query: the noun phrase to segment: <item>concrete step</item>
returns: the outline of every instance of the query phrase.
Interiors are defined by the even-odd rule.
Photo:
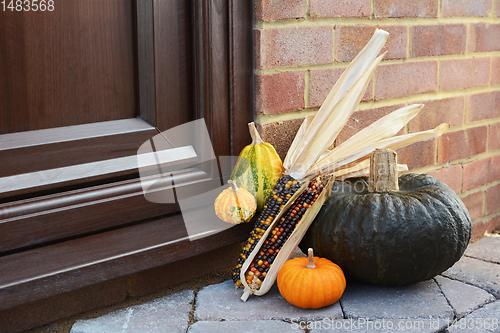
[[[113,311],[95,318],[76,320],[71,329],[71,333],[122,332],[187,332],[191,333],[204,332],[329,332],[333,330],[347,332],[500,332],[500,237],[489,237],[470,245],[464,257],[451,268],[433,279],[412,285],[399,287],[385,287],[349,282],[345,292],[339,302],[324,308],[313,310],[301,309],[290,304],[280,295],[276,285],[264,297],[251,296],[246,303],[239,300],[243,289],[236,289],[230,280],[217,284],[207,286],[198,291],[186,289],[135,305]]]

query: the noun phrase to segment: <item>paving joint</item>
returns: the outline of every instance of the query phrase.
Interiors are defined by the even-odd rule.
[[[196,304],[198,292],[200,290],[193,289],[194,296],[192,301],[191,308],[188,318],[188,328],[198,321],[194,318],[194,314],[196,309]]]
[[[470,258],[486,262],[496,264],[500,264],[500,262],[492,260],[482,258],[475,256],[464,254],[464,256]]]
[[[434,278],[412,285],[389,287],[377,286],[349,281],[343,297],[333,305],[319,309],[301,309],[290,304],[282,297],[276,285],[263,297],[253,296],[245,303],[240,300],[241,289],[235,289],[229,274],[208,280],[209,284],[197,283],[186,283],[166,294],[162,292],[133,300],[109,308],[95,317],[94,312],[68,319],[64,324],[64,333],[133,332],[226,333],[244,330],[248,333],[270,331],[274,333],[289,332],[319,333],[331,331],[335,327],[347,332],[381,332],[387,329],[376,330],[369,328],[366,324],[377,325],[384,321],[394,326],[395,332],[442,333],[468,332],[460,327],[485,318],[500,321],[500,285],[497,278],[500,274],[500,265],[495,262],[499,260],[500,237],[472,243],[463,257],[452,267]],[[47,333],[51,326],[30,331],[34,333]],[[325,330],[325,323],[332,326]],[[405,325],[414,325],[410,330]],[[364,321],[364,328],[359,326]]]
[[[451,303],[451,302],[444,292],[441,285],[437,280],[438,279],[434,278],[433,279],[438,287],[440,291],[440,292],[446,300],[448,304],[453,311],[454,314],[453,319],[453,320],[457,320],[455,319],[459,317],[458,316],[457,312],[455,308]]]

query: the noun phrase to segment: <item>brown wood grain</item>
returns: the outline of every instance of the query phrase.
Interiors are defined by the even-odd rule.
[[[194,106],[195,116],[199,118],[205,118],[210,132],[216,155],[238,155],[242,148],[251,142],[248,131],[247,123],[253,120],[253,41],[252,30],[253,22],[251,13],[253,9],[251,2],[239,1],[212,0],[208,1],[197,0],[193,2],[193,12],[194,64],[194,84],[193,88],[195,93]]]
[[[206,119],[216,155],[237,155],[242,147],[249,143],[247,124],[253,117],[252,2],[232,0],[196,0],[192,1],[126,0],[103,1],[80,0],[61,3],[58,11],[44,18],[18,12],[14,18],[0,12],[0,56],[8,61],[0,61],[0,134],[140,116],[161,131],[202,116]],[[0,224],[0,243],[4,252],[0,255],[0,309],[6,309],[176,261],[242,241],[247,238],[252,224],[237,226],[216,235],[190,242],[181,216],[164,216],[178,210],[178,205],[158,205],[146,201],[140,192],[137,169],[125,175],[105,175],[41,192],[21,192],[20,196],[5,198],[8,202],[0,205],[3,215]],[[18,148],[19,152],[11,150],[13,162],[7,162],[2,170],[5,174],[33,170],[37,167],[51,168],[70,163],[77,164],[134,154],[134,145],[143,143],[152,132],[110,133],[52,142],[48,134],[44,150],[30,143]]]
[[[6,309],[112,279],[166,264],[229,245],[238,243],[246,239],[252,227],[250,223],[236,226],[211,236],[194,241],[188,239],[181,215],[177,215],[142,224],[106,232],[6,256],[0,257],[0,310]]]
[[[209,49],[211,61],[210,64],[211,77],[210,84],[210,97],[211,103],[209,111],[210,115],[212,133],[227,133],[226,136],[220,135],[212,135],[212,142],[214,146],[214,150],[217,156],[231,154],[230,145],[230,134],[231,130],[230,125],[231,120],[229,106],[230,97],[229,82],[229,23],[228,18],[229,14],[228,1],[224,0],[211,0],[209,3],[210,26],[209,35],[211,45]]]
[[[192,65],[191,7],[190,1],[180,0],[155,0],[153,4],[154,10],[154,32],[155,66],[156,106],[156,114],[157,126],[160,132],[193,120]]]
[[[182,172],[177,172],[172,179],[159,176],[152,176],[147,178],[148,186],[155,190],[154,198],[159,198],[163,203],[150,202],[145,198],[142,181],[147,181],[137,179],[96,186],[88,188],[53,194],[0,205],[0,253],[19,249],[30,246],[107,229],[131,223],[135,223],[179,211],[178,203],[167,203],[160,199],[170,196],[174,197],[172,185],[175,181],[176,188],[185,192],[189,189],[202,189],[207,186],[212,189],[211,180],[204,172],[192,169]],[[149,194],[147,198],[153,198],[153,194]]]
[[[155,127],[157,123],[156,118],[155,89],[155,62],[153,8],[153,0],[144,0],[140,1],[136,1],[137,57],[138,96],[139,116]]]
[[[134,36],[135,32],[132,0],[99,1],[87,0],[57,2],[53,12],[24,12],[10,11],[0,12],[0,49],[2,74],[0,78],[0,134],[133,117],[137,115],[135,102],[136,98]]]
[[[0,166],[0,177],[10,176],[25,173],[58,168],[68,166],[105,160],[128,156],[135,155],[141,144],[155,136],[158,132],[154,129],[144,131],[140,131],[115,135],[109,135],[78,140],[61,142],[44,145],[33,145],[21,148],[10,150],[0,150],[0,157],[1,162]]]
[[[254,9],[251,1],[230,0],[229,3],[229,25],[230,37],[229,41],[230,85],[229,89],[230,93],[231,141],[231,155],[237,156],[244,147],[252,142],[248,130],[247,124],[252,121],[254,112],[253,75],[253,22],[251,13]]]

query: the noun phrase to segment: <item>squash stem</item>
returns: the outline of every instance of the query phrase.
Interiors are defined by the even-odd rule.
[[[239,200],[238,195],[237,193],[239,189],[236,184],[236,182],[230,179],[229,178],[228,183],[231,185],[232,191],[237,209],[238,209],[240,217],[240,222],[245,222],[245,217],[243,214],[241,207],[242,207]]]
[[[368,188],[369,192],[382,193],[399,191],[398,180],[398,176],[397,155],[395,151],[390,149],[375,149],[370,156],[370,167],[369,186]]]
[[[259,145],[264,143],[264,142],[260,136],[255,126],[255,124],[254,122],[250,122],[248,125],[250,134],[252,139],[252,141],[251,145]]]
[[[237,192],[239,189],[234,181],[230,179],[230,180],[227,181],[231,186],[233,192]]]
[[[308,250],[308,265],[307,263],[306,268],[311,268],[313,269],[317,267],[314,264],[314,257],[313,250],[314,249],[310,248]]]

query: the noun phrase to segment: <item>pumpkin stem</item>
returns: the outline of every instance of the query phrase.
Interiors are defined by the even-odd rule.
[[[254,122],[250,122],[248,125],[250,134],[252,139],[252,141],[251,145],[259,145],[264,143],[264,142],[260,136],[255,126],[255,124]]]
[[[311,268],[313,269],[317,267],[314,264],[314,255],[313,250],[314,249],[310,248],[308,250],[308,265],[307,263],[306,268]]]
[[[370,169],[369,186],[368,188],[369,192],[384,193],[388,192],[399,191],[398,180],[397,155],[395,151],[390,149],[375,149],[370,156]]]
[[[227,181],[231,186],[233,192],[237,192],[239,189],[234,181],[230,179],[230,180]]]

